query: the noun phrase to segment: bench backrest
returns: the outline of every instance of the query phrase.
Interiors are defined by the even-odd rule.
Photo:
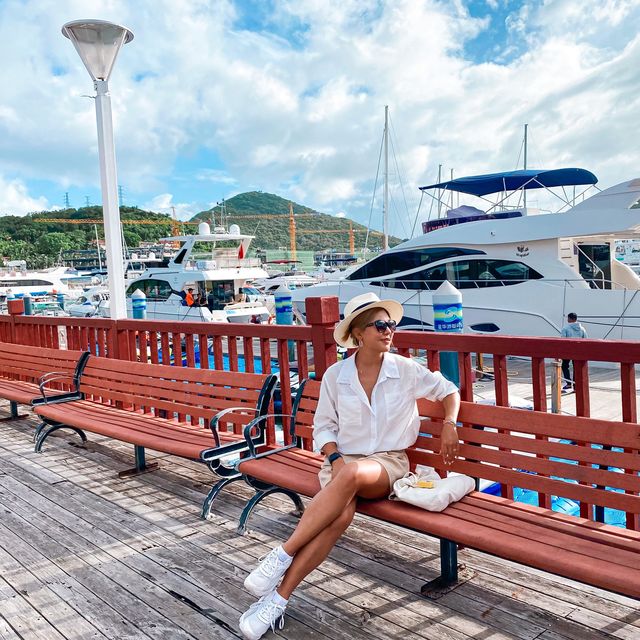
[[[539,492],[542,502],[554,495],[576,501],[584,505],[599,505],[631,514],[640,514],[640,425],[504,407],[463,402],[460,410],[458,432],[461,443],[459,457],[449,470],[503,484],[502,496],[511,498],[514,487]],[[442,459],[439,455],[442,412],[440,405],[422,399],[418,404],[420,415],[429,418],[421,421],[421,435],[408,453],[412,464],[427,464],[444,473]],[[627,515],[628,528],[637,528],[637,518]],[[592,517],[590,512],[584,517]]]
[[[461,443],[458,460],[447,470],[439,453],[443,413],[441,405],[421,399],[417,404],[422,421],[419,438],[408,451],[411,465],[422,464],[436,468],[443,478],[449,470],[501,484],[503,497],[513,498],[513,487],[539,492],[539,506],[547,506],[552,495],[577,501],[583,505],[595,505],[626,512],[627,528],[637,528],[640,508],[640,425],[602,420],[462,402],[460,411],[458,432]],[[309,379],[299,390],[294,403],[295,420],[293,433],[301,447],[312,451],[312,426],[321,384]],[[589,508],[585,517],[594,518]]]
[[[235,406],[244,410],[227,414],[219,426],[223,430],[230,430],[242,435],[243,426],[256,416],[255,408],[262,414],[267,413],[276,379],[274,375],[199,369],[176,366],[132,362],[121,360],[91,356],[83,369],[79,389],[85,396],[101,402],[139,411],[160,417],[185,422],[200,428],[208,428],[208,421],[219,412]]]
[[[69,386],[79,372],[77,369],[84,352],[77,350],[64,350],[4,343],[0,343],[0,377],[11,380],[19,380],[38,384],[40,378],[47,373],[58,372],[69,377],[69,379],[55,382],[54,386],[59,387],[65,384]]]
[[[317,380],[306,379],[301,382],[294,400],[292,411],[294,418],[290,427],[292,438],[299,447],[309,451],[313,450],[313,421],[318,402],[321,384]]]

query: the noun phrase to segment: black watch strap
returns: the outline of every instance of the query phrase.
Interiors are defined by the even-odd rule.
[[[330,464],[333,464],[337,459],[342,458],[342,454],[336,451],[328,455],[328,460]]]

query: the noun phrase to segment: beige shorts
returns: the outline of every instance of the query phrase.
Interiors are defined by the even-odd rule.
[[[344,461],[347,463],[362,460],[373,460],[379,463],[386,470],[389,477],[390,488],[390,492],[395,481],[404,476],[411,469],[406,451],[401,451],[379,452],[370,455],[352,454],[343,454]],[[319,473],[319,479],[321,487],[325,486],[332,480],[331,466],[326,457]]]

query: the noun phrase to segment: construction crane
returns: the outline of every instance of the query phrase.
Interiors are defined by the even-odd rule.
[[[294,216],[292,203],[290,201],[289,206],[289,225],[290,243],[290,247],[291,258],[294,262],[297,260],[296,245],[296,225]]]
[[[288,217],[289,221],[290,246],[292,259],[296,260],[296,235],[302,233],[349,234],[349,253],[355,253],[355,233],[366,233],[367,229],[354,229],[353,224],[349,221],[349,229],[297,229],[296,218],[318,217],[316,214],[298,214],[294,216],[292,203],[290,203],[289,214],[266,214],[228,215],[227,218],[239,220],[246,219],[283,218]],[[122,225],[148,225],[167,224],[171,225],[171,232],[173,236],[181,235],[181,225],[199,225],[201,221],[178,221],[175,212],[175,207],[172,207],[172,217],[166,220],[150,219],[121,220]],[[103,224],[103,219],[78,219],[56,218],[35,218],[34,222],[78,225],[83,224]],[[383,236],[381,232],[370,231],[370,235]]]
[[[34,222],[41,223],[75,224],[103,224],[103,219],[68,219],[64,218],[60,219],[52,218],[38,218],[33,220]],[[139,224],[143,225],[162,224],[168,224],[173,225],[173,221],[170,219],[165,220],[143,219],[137,220],[120,220],[121,224]],[[198,222],[181,222],[175,221],[179,224],[194,225],[200,224]]]

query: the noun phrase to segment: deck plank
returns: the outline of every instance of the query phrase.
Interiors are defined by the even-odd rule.
[[[128,637],[121,629],[111,635],[107,610],[115,611],[145,638],[237,638],[237,616],[253,600],[242,588],[242,581],[259,556],[290,533],[296,522],[287,499],[273,497],[253,515],[250,534],[239,538],[235,533],[236,520],[250,491],[240,483],[231,486],[215,503],[213,519],[204,523],[198,517],[199,507],[213,477],[199,464],[149,452],[149,459],[159,459],[160,471],[121,481],[115,472],[131,465],[132,453],[130,446],[92,436],[88,448],[78,447],[76,435],[50,438],[43,454],[34,454],[29,437],[35,419],[0,424],[0,560],[20,562],[29,573],[23,579],[42,585],[29,602],[11,584],[4,582],[6,597],[13,601],[12,618],[0,619],[0,638],[37,637],[27,624],[54,630],[47,638],[71,637],[68,620],[77,610],[73,601],[63,599],[62,580],[101,600],[94,619],[84,615],[84,637]],[[437,540],[359,516],[325,563],[308,577],[292,598],[282,637],[295,638],[446,640],[488,639],[495,640],[597,640],[638,637],[637,601],[469,550],[460,551],[460,558],[477,572],[476,578],[436,602],[419,597],[419,586],[436,575],[439,562]],[[36,604],[50,602],[57,613],[44,618]],[[45,540],[46,531],[65,537],[62,544]],[[30,554],[18,553],[19,541],[31,549]]]

